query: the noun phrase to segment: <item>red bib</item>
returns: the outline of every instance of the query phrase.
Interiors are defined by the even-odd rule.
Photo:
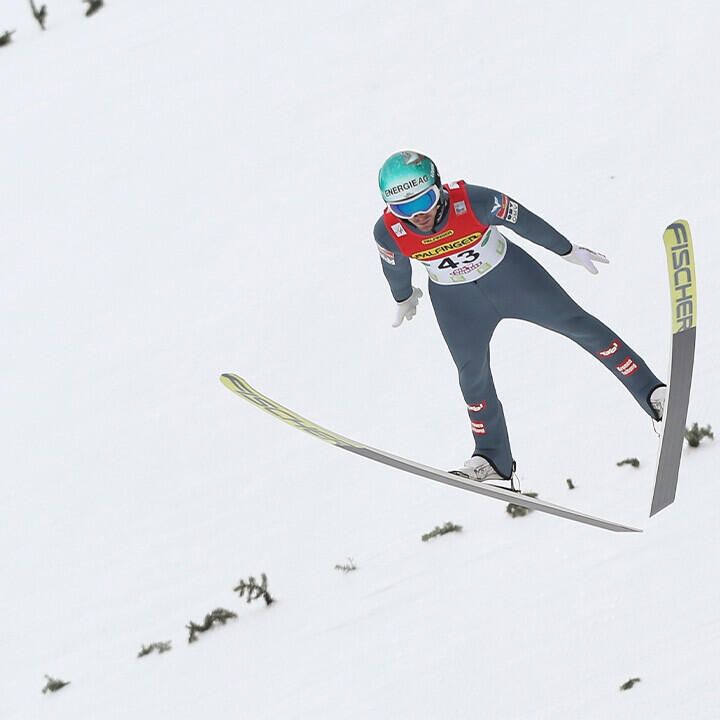
[[[411,226],[394,215],[386,207],[383,217],[385,226],[403,255],[420,261],[424,264],[432,280],[439,284],[447,285],[474,281],[495,267],[504,257],[506,249],[506,240],[495,227],[481,224],[473,214],[464,181],[443,185],[449,196],[448,219],[443,229],[429,235],[422,235],[414,231]]]

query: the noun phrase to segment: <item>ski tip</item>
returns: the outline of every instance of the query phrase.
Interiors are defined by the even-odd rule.
[[[663,236],[664,241],[668,242],[668,239],[678,238],[678,237],[688,241],[691,239],[691,233],[688,221],[683,219],[679,219],[666,226]]]
[[[220,377],[221,383],[227,388],[232,390],[239,387],[250,387],[248,383],[242,378],[236,374],[232,373],[223,373]]]
[[[221,383],[222,382],[226,381],[224,380],[228,380],[235,379],[242,380],[242,378],[236,374],[234,373],[222,373],[220,376]]]

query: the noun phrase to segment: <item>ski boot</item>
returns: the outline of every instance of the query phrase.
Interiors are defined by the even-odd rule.
[[[515,463],[513,460],[512,473],[510,478],[506,478],[499,474],[487,459],[481,456],[474,455],[465,462],[462,468],[456,470],[448,471],[452,474],[479,482],[487,482],[498,487],[515,491],[519,491],[519,487],[516,488],[515,481],[516,477],[515,472]]]

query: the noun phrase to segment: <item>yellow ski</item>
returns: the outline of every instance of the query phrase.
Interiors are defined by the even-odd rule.
[[[310,421],[255,390],[246,380],[232,373],[225,373],[220,378],[223,385],[233,392],[264,411],[290,425],[335,446],[373,460],[429,479],[510,503],[616,532],[642,532],[635,528],[608,521],[559,506],[509,490],[484,483],[477,482],[388,453],[357,442],[320,426]]]
[[[650,514],[652,516],[673,502],[675,498],[687,416],[695,352],[697,313],[697,292],[692,239],[688,221],[678,220],[667,227],[663,235],[670,282],[672,337],[669,377],[657,463],[655,485]]]

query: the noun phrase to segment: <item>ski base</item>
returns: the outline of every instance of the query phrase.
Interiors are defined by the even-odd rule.
[[[319,439],[353,453],[392,467],[429,479],[492,498],[585,524],[616,532],[643,532],[640,529],[592,516],[510,490],[478,482],[373,448],[345,437],[318,425],[306,419],[255,390],[240,376],[230,373],[225,373],[220,377],[222,384],[237,395],[280,420]]]

